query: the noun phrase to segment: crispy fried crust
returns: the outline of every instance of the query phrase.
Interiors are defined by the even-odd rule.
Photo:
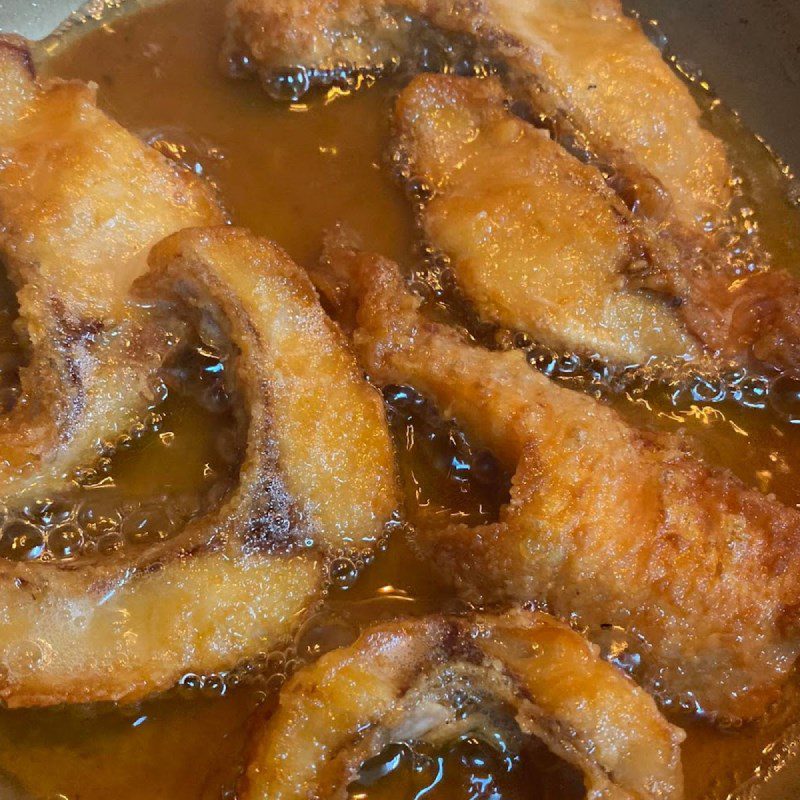
[[[188,323],[217,332],[233,363],[233,389],[246,417],[246,444],[238,485],[217,511],[189,523],[176,539],[147,549],[133,560],[128,553],[65,567],[4,562],[0,567],[0,696],[11,706],[132,699],[172,686],[185,672],[214,673],[281,643],[295,626],[298,613],[321,596],[325,559],[341,551],[362,551],[379,537],[397,504],[392,450],[379,397],[364,381],[338,333],[323,312],[308,278],[281,250],[242,231],[223,227],[185,231],[164,241],[150,255],[151,270],[138,281],[137,291],[171,318],[177,313]]]
[[[540,131],[508,111],[506,97],[497,82],[428,75],[416,78],[399,96],[395,111],[398,159],[410,181],[426,184],[431,195],[418,214],[428,244],[450,257],[452,270],[462,289],[482,318],[512,329],[526,331],[540,341],[560,349],[598,353],[611,360],[645,362],[652,356],[696,357],[702,353],[779,369],[800,366],[800,286],[796,278],[779,269],[743,277],[732,273],[726,254],[705,238],[673,225],[664,231],[633,215],[606,185],[597,169],[579,162]]]
[[[343,800],[363,761],[379,752],[388,743],[401,740],[449,741],[469,731],[491,735],[499,723],[485,712],[497,706],[510,709],[517,738],[538,736],[552,751],[583,771],[589,800],[677,800],[683,795],[679,747],[684,735],[661,716],[651,698],[617,670],[605,663],[582,637],[546,614],[518,612],[503,616],[435,617],[383,624],[367,630],[353,646],[326,654],[315,664],[302,670],[282,689],[277,710],[257,736],[253,755],[241,791],[242,800]],[[459,707],[459,696],[480,697],[480,708]]]
[[[622,626],[641,660],[640,679],[666,701],[694,704],[711,716],[754,717],[763,712],[794,663],[800,649],[798,622],[800,519],[798,512],[746,487],[728,473],[709,469],[675,437],[654,435],[632,428],[609,408],[588,397],[559,387],[529,367],[520,352],[490,352],[464,342],[452,329],[425,320],[391,262],[342,249],[332,254],[334,274],[349,275],[351,290],[359,302],[354,342],[364,367],[380,383],[410,384],[458,421],[476,441],[491,449],[514,474],[510,504],[503,508],[498,523],[474,528],[458,525],[442,530],[422,527],[417,535],[419,546],[471,600],[539,601],[559,617],[576,619],[596,637],[604,625]]]
[[[337,68],[379,69],[407,56],[424,36],[414,19],[447,34],[467,35],[479,50],[503,64],[514,93],[545,113],[566,118],[590,143],[591,148],[639,186],[641,195],[653,199],[649,211],[657,217],[672,215],[694,227],[705,217],[720,217],[728,204],[730,171],[722,144],[701,126],[700,113],[688,90],[641,31],[638,23],[624,15],[617,0],[304,0],[230,0],[225,53],[227,60],[260,71],[265,79],[283,68],[301,65],[322,81],[337,72]]]
[[[800,368],[800,282],[795,275],[784,269],[771,269],[743,275],[732,272],[725,253],[708,246],[708,241],[679,235],[670,242],[664,257],[653,261],[645,271],[630,276],[630,284],[679,299],[679,313],[687,328],[712,353],[769,371],[795,370]]]
[[[36,82],[24,41],[2,39],[0,49],[0,254],[19,295],[19,332],[28,349],[29,364],[21,370],[22,396],[13,411],[0,422],[0,499],[8,503],[22,493],[36,491],[45,496],[67,482],[71,469],[95,456],[96,441],[120,433],[153,401],[150,381],[169,345],[164,331],[146,324],[140,309],[127,305],[130,283],[145,270],[148,248],[166,235],[187,226],[219,223],[224,217],[207,186],[132,136],[96,108],[93,89],[79,82]]]
[[[696,356],[701,348],[687,333],[679,314],[663,297],[630,289],[624,277],[649,259],[644,232],[595,168],[580,163],[543,132],[508,112],[500,83],[426,74],[415,79],[398,97],[395,114],[399,158],[409,179],[425,184],[431,196],[419,214],[426,241],[449,257],[455,278],[482,318],[511,329],[524,331],[557,349],[596,353],[616,361],[645,363],[651,356]]]

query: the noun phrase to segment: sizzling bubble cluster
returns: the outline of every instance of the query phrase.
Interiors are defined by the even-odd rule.
[[[373,36],[363,36],[357,31],[338,32],[338,40],[348,40],[347,50],[359,53],[358,63],[339,62],[313,66],[287,65],[282,68],[258,71],[261,81],[268,96],[277,102],[294,104],[302,101],[312,89],[335,87],[345,93],[370,85],[380,77],[392,76],[400,82],[407,81],[420,72],[430,72],[470,77],[484,77],[497,71],[498,67],[480,48],[472,37],[440,32],[427,23],[404,14],[396,14],[394,20],[396,41],[404,44],[397,48],[390,42],[375,41]],[[257,71],[257,67],[247,55],[237,55],[228,63],[231,73],[239,76]]]
[[[376,791],[383,797],[383,789],[393,796],[495,798],[520,796],[518,786],[525,785],[524,796],[538,800],[576,800],[586,795],[580,774],[551,753],[535,738],[520,752],[509,746],[502,735],[485,732],[471,732],[460,736],[442,747],[434,747],[423,742],[389,744],[376,756],[364,762],[357,778],[348,788],[350,800],[364,800]]]
[[[0,510],[0,556],[19,561],[71,562],[82,557],[102,557],[168,540],[181,530],[187,521],[217,505],[228,492],[235,477],[241,452],[239,431],[232,410],[232,400],[225,386],[224,360],[211,347],[202,344],[185,350],[164,372],[154,391],[156,405],[144,418],[114,440],[102,442],[95,462],[79,469],[72,477],[73,487],[60,496],[33,498]],[[206,429],[204,436],[197,435],[197,425]]]
[[[401,62],[399,69],[402,75],[407,79],[419,72],[430,72],[469,77],[485,77],[497,71],[498,65],[485,55],[472,37],[452,33],[447,34],[421,22],[416,22],[414,32],[411,36],[412,47]]]
[[[719,405],[732,402],[746,409],[757,410],[769,409],[788,422],[800,421],[800,375],[786,373],[771,377],[741,366],[715,367],[677,360],[669,362],[656,359],[644,364],[616,364],[608,362],[599,355],[560,351],[535,342],[528,334],[494,330],[494,344],[504,349],[522,349],[531,366],[551,378],[582,391],[606,398],[628,393],[639,396],[654,392],[675,408],[683,408],[690,404]]]
[[[40,500],[4,514],[0,537],[0,556],[20,561],[40,559],[44,561],[70,562],[82,555],[109,555],[122,549],[126,544],[139,545],[162,541],[173,535],[176,525],[174,516],[167,514],[158,503],[135,504],[127,508],[115,502],[86,500],[75,502],[73,497],[60,500]]]
[[[292,647],[259,653],[228,671],[208,674],[188,673],[181,677],[178,686],[180,693],[189,699],[198,697],[215,698],[223,697],[238,686],[245,685],[257,690],[256,702],[260,703],[276,692],[297,668],[299,664]]]

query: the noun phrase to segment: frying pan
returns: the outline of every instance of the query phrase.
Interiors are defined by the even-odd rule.
[[[658,28],[668,41],[668,47],[692,73],[707,81],[728,106],[738,111],[748,128],[764,139],[795,174],[800,173],[800,132],[797,127],[800,109],[800,2],[796,0],[622,0],[627,9],[641,16],[643,20],[658,19]],[[745,785],[734,795],[735,800],[793,800],[800,797],[800,728],[787,732],[785,745],[777,748],[772,762],[760,778]],[[0,0],[0,30],[18,32],[32,39],[43,38],[80,5],[80,0]],[[0,773],[0,800],[27,800],[10,778]],[[125,1],[137,4],[143,0],[91,0],[85,7],[93,14],[100,14],[105,6],[116,6]]]

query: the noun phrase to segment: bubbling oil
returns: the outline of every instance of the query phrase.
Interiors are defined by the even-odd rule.
[[[377,42],[369,49],[370,67],[355,67],[345,64],[338,64],[322,67],[309,67],[298,65],[265,70],[252,63],[249,56],[238,53],[229,55],[225,67],[229,74],[241,78],[257,73],[264,91],[275,101],[296,103],[305,99],[314,88],[321,86],[337,91],[348,93],[380,79],[391,78],[397,84],[420,72],[432,72],[469,77],[484,77],[497,71],[498,66],[476,46],[474,38],[467,35],[442,33],[425,21],[398,10],[386,9],[394,35],[398,40],[408,44],[401,57]],[[361,34],[355,34],[353,42],[360,46],[368,43]]]
[[[187,522],[218,504],[234,484],[241,454],[241,439],[235,418],[234,403],[226,386],[224,358],[203,343],[184,343],[161,374],[155,393],[157,400],[146,416],[114,440],[101,443],[97,460],[78,469],[72,477],[71,488],[57,495],[31,498],[18,505],[0,509],[0,556],[14,560],[71,563],[88,558],[94,559],[166,540],[178,533]],[[158,469],[151,469],[147,462],[158,463]]]
[[[348,789],[350,800],[396,800],[400,798],[411,800],[542,800],[579,800],[586,795],[580,774],[563,761],[552,756],[538,740],[534,740],[518,752],[510,747],[501,736],[488,737],[470,732],[445,746],[436,748],[423,744],[398,743],[387,746],[379,755],[365,763],[358,778]]]
[[[408,742],[391,743],[378,754],[364,762],[358,775],[348,788],[351,800],[380,800],[394,798],[429,798],[433,800],[523,800],[577,800],[585,796],[582,776],[578,770],[550,753],[541,741],[522,732],[515,718],[514,709],[483,691],[479,685],[461,681],[445,671],[439,678],[446,688],[444,701],[453,709],[452,724],[430,730],[419,739]]]
[[[273,75],[269,97],[258,83],[226,80],[217,67],[223,13],[221,0],[171,0],[156,9],[105,19],[90,32],[44,42],[40,65],[48,74],[97,82],[100,106],[155,147],[215,184],[234,222],[278,241],[301,265],[315,265],[325,230],[342,221],[361,235],[365,247],[395,259],[407,270],[434,313],[465,323],[476,339],[495,348],[524,348],[532,365],[564,385],[611,403],[636,423],[656,429],[691,432],[703,455],[736,471],[747,483],[796,505],[799,379],[731,371],[721,379],[694,375],[663,382],[639,367],[612,369],[593,358],[549,351],[522,335],[481,325],[458,294],[445,260],[420,248],[411,207],[385,155],[395,82],[405,80],[402,65],[389,65],[394,77],[334,75],[326,91],[306,92],[303,74]],[[177,691],[135,706],[0,711],[0,790],[27,798],[150,800],[218,800],[231,797],[242,766],[251,715],[267,715],[282,681],[297,665],[350,642],[369,624],[402,616],[467,610],[432,569],[416,555],[400,527],[384,541],[366,566],[341,558],[330,566],[331,586],[323,604],[305,619],[289,649],[260,657],[227,675],[186,675]],[[166,392],[147,420],[88,468],[69,498],[44,498],[5,517],[2,542],[30,558],[72,560],[107,541],[110,550],[176,534],[186,518],[219,501],[235,477],[240,452],[229,398],[224,397],[224,362],[200,342],[188,347],[164,381]],[[573,773],[533,741],[527,749],[506,749],[472,735],[445,746],[397,743],[365,767],[349,794],[362,800],[501,798],[582,796]],[[407,387],[390,387],[384,392],[413,519],[490,523],[508,498],[509,478],[489,454],[474,448],[460,430]],[[795,269],[800,262],[797,214],[787,199],[784,169],[699,82],[693,83],[710,127],[728,142],[737,170],[737,218],[726,246],[739,250],[746,266],[756,235],[775,264]],[[683,754],[688,800],[721,799],[752,774],[800,712],[792,686],[776,712],[758,724],[732,729],[712,728],[696,717],[678,712],[675,720],[689,731]],[[420,39],[415,67],[481,75],[495,67],[467,57],[468,41],[449,46],[425,36]],[[13,404],[21,351],[13,340],[14,299],[6,288],[0,316],[0,405]],[[603,650],[623,667],[635,669],[624,630],[607,630]]]

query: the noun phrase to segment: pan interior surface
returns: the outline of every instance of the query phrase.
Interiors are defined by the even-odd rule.
[[[36,55],[45,74],[96,82],[101,107],[130,129],[219,188],[236,223],[278,241],[301,266],[314,265],[325,230],[342,221],[362,233],[365,245],[411,268],[417,255],[413,217],[401,192],[384,166],[389,109],[395,87],[381,83],[283,104],[268,101],[257,84],[228,81],[218,70],[217,55],[222,21],[220,0],[167,0],[151,9],[145,0],[90,2],[57,37],[46,35],[76,9],[61,0],[0,0],[0,28],[42,40]],[[286,665],[276,653],[274,670],[244,681],[191,674],[169,695],[129,707],[0,711],[0,797],[5,799],[116,800],[217,800],[234,796],[253,711],[272,704]],[[790,0],[712,0],[698,5],[664,0],[631,0],[628,7],[675,59],[706,111],[708,123],[730,146],[737,164],[749,177],[760,204],[756,210],[768,247],[787,267],[800,272],[800,193],[794,186],[793,170],[800,167],[800,145],[795,118],[800,100],[800,12]],[[675,718],[689,733],[683,748],[688,800],[786,800],[800,793],[800,696],[795,686],[769,720],[743,728],[720,730],[684,714]],[[404,398],[387,397],[405,479],[420,506],[434,507],[441,519],[491,522],[506,488],[504,475],[476,476],[481,455],[463,436]],[[403,614],[423,614],[452,602],[439,578],[397,538],[362,572],[344,570],[321,612],[306,623],[294,644],[299,659],[347,642],[368,622]],[[775,450],[800,452],[800,426],[787,425],[772,434],[773,420],[724,404],[691,404],[676,409],[648,397],[670,430],[685,427],[705,437],[724,465],[756,484]],[[207,418],[182,406],[159,432],[175,432],[168,460],[156,443],[128,453],[112,465],[111,479],[135,492],[150,492],[181,459],[198,461],[208,455],[190,444],[191,432]],[[800,504],[800,455],[770,487],[785,503]],[[459,800],[465,795],[461,776],[424,795],[432,800]],[[456,775],[470,754],[422,754]],[[521,768],[494,798],[510,800],[529,796],[513,786]],[[393,786],[370,794],[369,800],[404,796]],[[744,430],[757,442],[746,450],[737,431]],[[642,405],[633,400],[626,412],[636,417]]]

